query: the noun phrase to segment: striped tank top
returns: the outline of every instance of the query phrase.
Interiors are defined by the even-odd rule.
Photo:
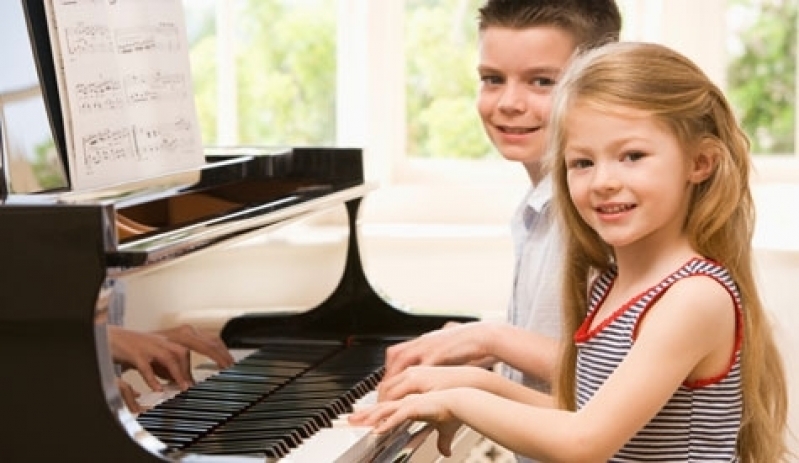
[[[656,416],[628,442],[610,461],[615,462],[737,462],[736,440],[742,417],[742,402],[740,360],[740,347],[742,339],[741,303],[738,289],[725,268],[712,261],[697,258],[691,260],[658,284],[639,295],[615,313],[595,332],[589,331],[593,317],[612,286],[617,272],[613,269],[599,276],[591,288],[588,316],[574,337],[578,351],[576,371],[577,407],[582,408],[622,361],[633,345],[637,323],[649,308],[676,282],[683,278],[700,275],[711,277],[727,289],[731,295],[737,312],[736,347],[729,371],[723,376],[691,384],[683,383]]]

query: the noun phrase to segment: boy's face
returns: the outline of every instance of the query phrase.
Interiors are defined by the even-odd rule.
[[[573,38],[562,29],[549,26],[538,26],[521,29],[499,27],[489,27],[481,32],[478,59],[478,70],[481,82],[477,100],[477,108],[487,135],[504,158],[524,163],[531,175],[538,169],[545,150],[547,121],[550,109],[551,94],[553,87],[569,60],[575,48]]]

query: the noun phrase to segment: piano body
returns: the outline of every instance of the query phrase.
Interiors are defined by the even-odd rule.
[[[239,456],[261,461],[278,461],[315,433],[375,386],[380,377],[384,349],[392,343],[438,328],[447,321],[465,318],[409,314],[384,299],[369,285],[360,259],[357,228],[358,208],[369,187],[363,183],[361,151],[355,149],[295,148],[253,155],[213,156],[193,184],[179,185],[186,173],[162,179],[142,190],[100,191],[88,196],[71,192],[7,195],[0,209],[0,257],[3,269],[0,281],[0,345],[14,374],[1,381],[0,400],[6,423],[0,451],[4,461],[42,461],[90,456],[97,461],[190,461],[197,456]],[[247,313],[227,321],[221,334],[228,347],[255,350],[231,368],[218,373],[135,418],[121,402],[108,349],[104,316],[107,309],[106,281],[179,260],[234,240],[300,220],[303,216],[334,207],[345,207],[350,232],[343,275],[334,291],[317,307],[294,314]],[[148,231],[123,237],[117,226],[121,216],[145,225]],[[411,439],[412,433],[404,429],[396,438]],[[48,445],[36,445],[43,438]]]
[[[61,122],[53,82],[36,82],[24,91],[9,91],[0,84],[0,146],[2,153],[0,196],[0,341],[7,372],[0,381],[0,409],[4,418],[0,438],[0,462],[54,461],[145,462],[155,461],[317,463],[327,461],[436,461],[435,438],[428,427],[413,424],[381,438],[359,430],[367,445],[338,456],[322,457],[307,448],[325,434],[342,439],[335,431],[337,418],[373,391],[382,371],[384,350],[388,345],[438,328],[448,321],[466,321],[470,318],[411,314],[386,300],[371,287],[362,266],[358,238],[358,208],[371,187],[364,182],[362,153],[359,149],[308,147],[216,150],[199,168],[87,192],[71,191],[66,174],[62,134],[57,129],[50,133],[56,154],[44,162],[61,164],[42,175],[40,157],[18,151],[14,106],[20,100],[40,102],[39,119],[22,123],[57,127]],[[175,264],[259,234],[266,234],[335,208],[342,210],[348,235],[342,274],[334,289],[315,307],[295,313],[246,313],[227,320],[220,334],[230,348],[250,352],[231,368],[215,373],[136,417],[130,413],[121,400],[107,338],[109,288],[114,281]],[[464,433],[461,453],[474,443],[474,433]],[[33,47],[41,53],[42,41],[33,36]],[[419,459],[423,449],[434,455]],[[30,9],[41,3],[26,0]]]

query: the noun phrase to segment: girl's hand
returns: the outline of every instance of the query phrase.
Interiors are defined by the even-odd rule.
[[[452,443],[455,435],[462,423],[451,413],[449,403],[451,399],[449,391],[437,391],[424,394],[417,394],[409,395],[400,400],[382,402],[370,407],[357,411],[350,415],[349,422],[354,425],[363,426],[374,426],[373,432],[379,434],[385,433],[408,421],[422,421],[430,423],[438,432],[438,451],[445,456],[450,456]]]
[[[471,365],[488,366],[497,361],[493,357],[488,346],[494,332],[495,323],[481,321],[479,322],[460,323],[450,322],[441,329],[427,333],[414,339],[389,347],[386,352],[386,369],[385,378],[389,378],[414,365]]]
[[[384,378],[378,386],[378,401],[397,400],[411,394],[422,393],[459,387],[479,387],[481,379],[488,375],[494,374],[480,367],[466,366],[411,366],[401,372],[390,377]]]

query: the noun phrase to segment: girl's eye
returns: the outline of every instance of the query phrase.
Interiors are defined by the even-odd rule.
[[[639,151],[634,151],[632,152],[624,153],[623,160],[633,161],[633,162],[641,159],[646,156],[645,155],[645,154]]]
[[[569,161],[568,162],[567,167],[570,169],[583,169],[591,167],[594,163],[588,159],[574,159]]]

